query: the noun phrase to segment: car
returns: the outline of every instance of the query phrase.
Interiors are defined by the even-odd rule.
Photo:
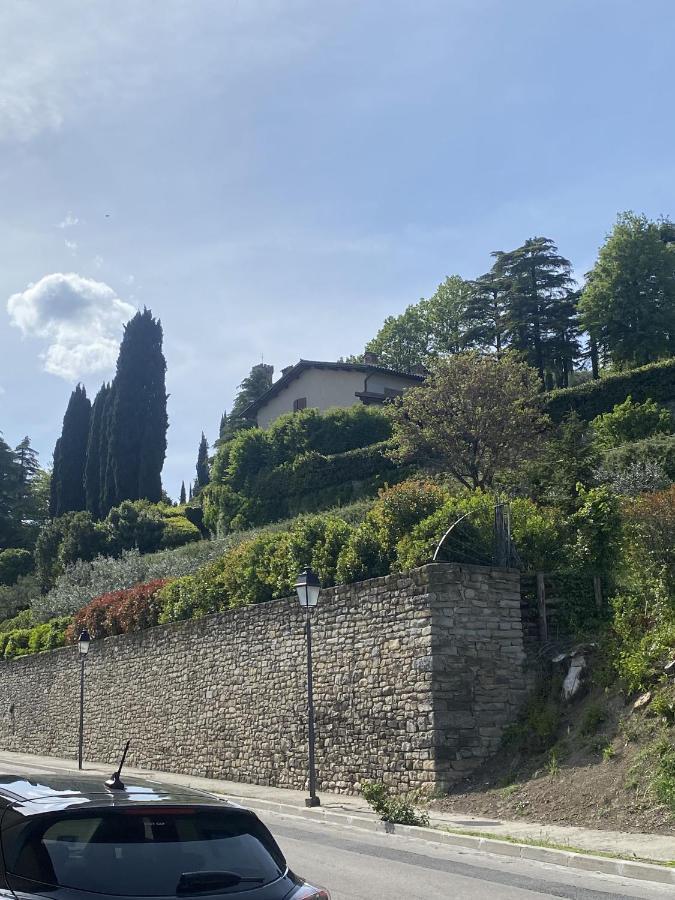
[[[327,891],[311,885],[291,871],[272,834],[253,811],[205,792],[132,777],[122,783],[117,772],[108,782],[95,775],[40,774],[30,777],[9,774],[0,776],[0,888],[26,900],[49,897],[55,900],[101,900],[101,895],[128,900],[132,898],[170,898],[185,900],[201,897],[249,900],[331,900]]]

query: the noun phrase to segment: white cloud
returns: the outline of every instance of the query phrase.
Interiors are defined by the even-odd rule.
[[[79,223],[79,219],[69,212],[62,221],[58,223],[57,227],[63,229],[73,227]]]
[[[7,306],[11,324],[20,329],[25,336],[47,339],[50,343],[42,356],[46,371],[68,380],[76,380],[85,374],[111,368],[116,360],[121,334],[121,326],[134,312],[134,307],[117,297],[115,291],[105,283],[86,278],[74,273],[53,273],[28,286],[25,290],[10,297]]]
[[[67,249],[71,251],[74,256],[77,252],[78,244],[76,241],[65,240],[65,245]]]
[[[93,259],[93,264],[95,268],[99,269],[103,266],[104,260],[102,256],[98,255],[96,255]]]

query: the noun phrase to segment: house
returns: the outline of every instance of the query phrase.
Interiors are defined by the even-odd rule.
[[[255,421],[259,427],[266,428],[282,414],[308,408],[315,408],[322,412],[335,407],[346,408],[358,404],[381,404],[400,395],[409,387],[424,382],[425,374],[421,369],[411,373],[395,371],[379,365],[375,355],[366,352],[363,363],[330,362],[303,360],[282,370],[282,375],[260,398],[249,405],[243,412],[244,417]]]

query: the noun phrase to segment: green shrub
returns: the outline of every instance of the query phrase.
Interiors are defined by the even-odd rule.
[[[602,468],[608,472],[625,471],[630,465],[653,463],[658,464],[670,482],[675,481],[675,435],[658,435],[651,437],[625,444],[615,449],[611,449],[603,454],[602,461]]]
[[[166,549],[181,546],[188,543],[200,540],[201,536],[199,529],[185,517],[181,516],[171,516],[165,520],[161,540],[161,546]]]
[[[0,585],[7,586],[15,585],[19,577],[28,575],[33,571],[34,563],[33,554],[28,550],[11,548],[0,551]]]
[[[585,736],[590,736],[595,734],[606,719],[606,711],[600,703],[591,703],[586,708],[581,719],[580,726],[580,733]]]
[[[390,564],[383,550],[378,533],[372,522],[366,521],[360,525],[350,534],[337,559],[336,572],[337,583],[350,583],[380,576],[387,574],[390,568]]]
[[[399,824],[424,827],[429,825],[429,818],[427,814],[417,812],[410,798],[405,795],[392,795],[387,787],[383,783],[366,781],[361,784],[361,793],[364,798],[383,821]]]
[[[622,445],[658,435],[671,435],[674,429],[673,417],[668,410],[649,399],[641,403],[635,403],[629,395],[624,402],[615,406],[611,412],[605,413],[593,419],[591,423],[597,445],[604,450],[614,449]]]
[[[608,412],[630,395],[638,403],[651,399],[660,403],[669,403],[675,400],[675,359],[670,359],[624,372],[608,375],[598,380],[592,381],[576,387],[553,391],[546,397],[545,410],[554,422],[560,422],[570,411],[576,411],[583,420],[589,421],[604,413]]]
[[[0,585],[0,619],[9,618],[30,606],[33,599],[40,595],[40,585],[36,575],[30,574],[18,578],[14,585]]]

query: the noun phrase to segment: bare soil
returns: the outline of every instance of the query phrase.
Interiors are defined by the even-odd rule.
[[[653,714],[648,706],[644,711],[632,711],[634,697],[626,699],[617,694],[597,690],[565,708],[555,744],[546,750],[533,754],[506,749],[453,789],[447,796],[431,803],[431,808],[495,818],[633,832],[675,834],[675,812],[656,801],[652,789],[652,766],[644,751],[665,735],[671,744],[675,742],[675,729],[664,719]],[[591,715],[601,709],[605,719],[589,732],[589,709]]]

